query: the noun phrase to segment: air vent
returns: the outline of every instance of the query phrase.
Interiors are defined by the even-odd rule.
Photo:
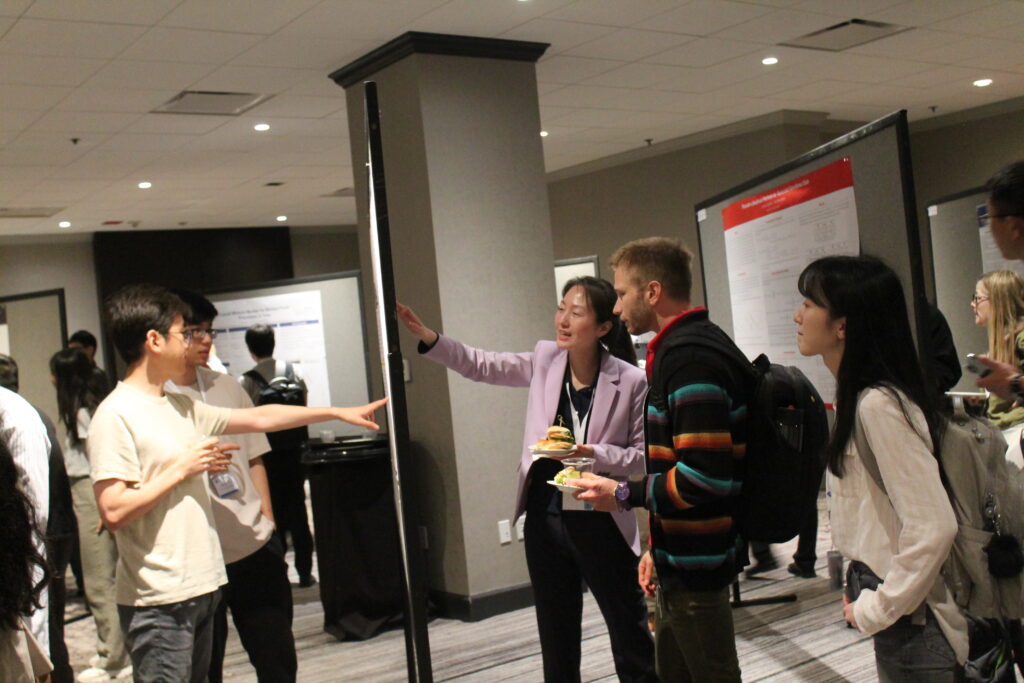
[[[178,114],[235,116],[239,115],[272,97],[272,95],[245,93],[199,91],[186,91],[181,92],[162,105],[155,109],[150,113],[165,113]]]
[[[48,218],[65,209],[67,207],[4,207],[0,206],[0,218]]]
[[[859,19],[855,18],[780,44],[784,46],[837,52],[868,43],[906,31],[909,27]]]
[[[350,187],[345,187],[331,193],[320,195],[322,197],[329,198],[338,197],[342,198],[353,197],[355,196],[354,188]]]

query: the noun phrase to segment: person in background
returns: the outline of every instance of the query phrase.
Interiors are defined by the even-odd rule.
[[[294,561],[300,587],[311,587],[315,582],[312,572],[314,543],[307,514],[305,489],[305,473],[301,460],[303,444],[308,434],[304,428],[268,435],[271,451],[264,459],[269,482],[274,521],[282,541],[287,533],[294,551]],[[291,364],[274,358],[275,336],[273,328],[268,325],[257,324],[246,330],[245,341],[256,366],[238,378],[239,382],[254,404],[283,402],[283,397],[274,393],[269,383],[279,386],[282,381],[274,382],[275,378],[284,378],[284,384],[291,386],[289,394],[297,397],[294,405],[306,405],[308,392],[305,383]]]
[[[86,440],[93,414],[106,394],[97,392],[95,383],[91,381],[94,367],[86,355],[79,350],[69,348],[55,353],[50,360],[51,377],[56,389],[59,418],[65,429],[64,461],[70,485],[85,580],[85,598],[96,627],[96,651],[89,661],[90,666],[77,676],[78,683],[92,683],[131,677],[132,669],[118,617],[115,596],[115,571],[118,558],[116,544],[112,534],[101,522],[91,479]]]
[[[986,328],[988,340],[987,358],[1012,365],[1019,375],[1024,359],[1024,279],[1014,272],[1007,270],[999,270],[986,273],[977,281],[971,302],[975,324]],[[1019,442],[1022,422],[1024,422],[1024,406],[1016,405],[1014,401],[1003,399],[991,393],[986,401],[986,415],[1004,434],[1009,445]],[[1024,466],[1022,461],[1018,466]]]
[[[96,363],[95,356],[98,346],[97,338],[91,333],[86,330],[78,330],[68,338],[67,348],[76,349],[83,353],[94,366]]]
[[[265,434],[253,433],[235,437],[240,446],[228,469],[237,477],[238,493],[222,497],[211,491],[213,513],[226,566],[228,584],[222,588],[222,597],[214,618],[212,657],[209,672],[209,683],[220,683],[228,631],[227,612],[229,607],[238,634],[260,681],[286,682],[296,680],[297,662],[292,626],[293,605],[282,540],[275,533],[268,478],[262,457],[271,450]],[[253,404],[244,390],[232,377],[205,367],[215,338],[212,326],[218,310],[208,299],[191,291],[174,290],[190,309],[185,318],[186,332],[191,332],[192,342],[186,352],[186,367],[184,373],[170,379],[165,386],[166,391],[184,394],[197,401],[225,408],[252,408]]]
[[[20,486],[21,473],[4,441],[0,439],[0,546],[3,550],[0,554],[0,626],[0,680],[13,683],[42,680],[53,668],[41,646],[25,626],[24,620],[41,607],[41,597],[48,579],[46,560],[39,551],[36,540],[41,534],[36,521],[33,503]]]
[[[420,340],[418,352],[472,380],[503,386],[529,387],[526,422],[519,465],[519,482],[514,520],[525,512],[525,543],[527,563],[534,594],[545,682],[580,681],[582,580],[590,587],[608,626],[616,672],[621,681],[654,681],[653,648],[643,595],[634,580],[640,550],[636,518],[632,512],[565,509],[563,495],[548,483],[564,466],[553,458],[533,458],[529,447],[546,438],[548,426],[560,424],[570,428],[576,443],[575,457],[594,457],[594,469],[622,479],[643,474],[643,400],[647,389],[642,370],[637,369],[631,341],[614,312],[615,294],[610,284],[595,277],[581,277],[566,282],[554,319],[556,341],[539,341],[531,353],[492,353],[467,346],[426,327],[411,309],[399,304],[398,317],[412,335]]]
[[[65,575],[76,532],[75,518],[72,509],[71,494],[61,448],[56,436],[56,429],[51,419],[37,407],[33,405],[46,430],[47,438],[50,445],[48,455],[49,489],[49,507],[45,538],[46,554],[50,570],[48,593],[50,659],[53,665],[52,680],[56,683],[71,683],[73,675],[64,638],[64,616],[66,601]],[[16,394],[20,387],[18,366],[14,358],[0,353],[0,385]]]

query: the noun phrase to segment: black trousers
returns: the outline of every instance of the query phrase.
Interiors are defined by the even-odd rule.
[[[50,641],[50,657],[54,668],[51,676],[53,683],[73,683],[74,674],[69,662],[69,656],[64,637],[64,629],[66,598],[65,575],[73,547],[72,536],[77,534],[72,534],[46,539],[45,543],[48,563],[51,571],[48,592],[48,633]]]
[[[257,674],[259,683],[277,683],[296,681],[297,661],[292,629],[293,604],[282,540],[275,534],[262,548],[240,560],[226,565],[229,583],[221,589],[222,597],[214,618],[213,646],[208,683],[220,683],[228,630],[227,613],[228,606],[241,641]]]
[[[586,581],[600,608],[608,628],[615,668],[620,681],[656,681],[653,640],[648,628],[646,605],[637,581],[637,560],[608,513],[588,511],[563,511],[558,514],[542,511],[532,511],[527,514],[525,526],[526,557],[535,597],[537,619],[543,659],[544,679],[547,683],[580,682],[582,598],[582,582]]]
[[[310,530],[306,508],[304,487],[305,473],[300,459],[301,449],[273,450],[263,458],[267,472],[273,512],[277,529],[283,541],[286,532],[289,536],[295,555],[295,568],[301,579],[310,577],[312,568],[313,538]]]
[[[793,560],[800,568],[813,570],[817,558],[816,553],[816,548],[818,525],[818,517],[817,500],[807,512],[799,532],[797,548],[793,556]],[[766,543],[754,541],[750,543],[750,551],[756,561],[761,561],[771,556],[770,546]]]

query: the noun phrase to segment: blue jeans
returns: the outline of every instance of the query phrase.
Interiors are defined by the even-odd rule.
[[[952,649],[941,630],[931,610],[927,608],[925,625],[913,624],[910,615],[901,617],[895,624],[873,636],[877,670],[880,683],[958,683],[964,680],[962,667],[957,663]]]
[[[126,638],[134,672],[134,683],[204,683],[207,678],[211,657],[214,617],[219,598],[219,592],[213,592],[176,603],[151,606],[134,606],[118,605],[119,620]]]

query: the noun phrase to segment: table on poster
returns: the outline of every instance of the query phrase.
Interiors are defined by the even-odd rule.
[[[859,253],[859,237],[851,165],[847,157],[773,188],[730,204],[722,210],[734,337],[738,346],[751,359],[764,352],[775,363],[797,366],[806,374],[826,401],[831,402],[835,392],[835,381],[819,357],[806,358],[800,355],[796,343],[796,326],[792,318],[802,299],[797,287],[798,274],[813,260],[828,255],[855,255]]]

